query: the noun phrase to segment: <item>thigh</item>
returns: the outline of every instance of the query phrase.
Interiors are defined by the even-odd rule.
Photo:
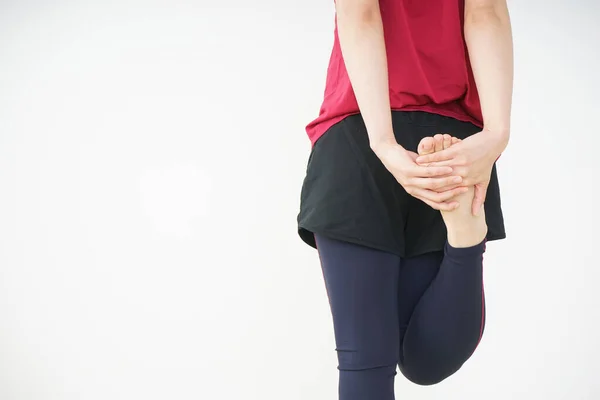
[[[402,259],[399,277],[398,288],[398,311],[399,327],[401,340],[418,303],[437,275],[444,256],[442,251],[438,251],[414,257]]]
[[[364,369],[396,364],[398,360],[399,346],[398,323],[398,280],[400,265],[400,257],[389,253],[316,235],[316,241],[333,318],[337,350],[341,369]]]

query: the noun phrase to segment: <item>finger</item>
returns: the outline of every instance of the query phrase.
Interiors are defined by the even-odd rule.
[[[439,193],[445,192],[451,190],[462,187],[467,188],[468,188],[468,185],[465,184],[464,181],[458,184],[453,184],[438,188],[433,191],[435,191]]]
[[[474,180],[468,176],[469,170],[468,168],[460,166],[452,165],[452,171],[451,175],[454,176],[458,176],[463,178],[461,184],[463,186],[473,186],[476,184],[472,181]],[[428,168],[433,168],[439,166],[437,165],[433,165]]]
[[[472,214],[475,216],[479,216],[482,208],[485,201],[487,191],[488,183],[484,183],[475,185],[475,189],[474,198],[472,205]]]
[[[435,194],[428,200],[439,202],[447,202],[457,196],[465,193],[470,189],[467,187],[462,186],[440,191],[430,191]]]
[[[442,192],[438,192],[425,189],[418,188],[412,187],[411,193],[432,202],[439,203],[447,202],[456,196],[466,192],[468,188],[461,187],[446,191]]]
[[[452,211],[458,208],[458,203],[454,202],[449,204],[445,203],[438,203],[432,202],[428,200],[423,199],[416,197],[435,210],[442,211]]]
[[[457,146],[453,146],[448,149],[437,152],[431,154],[420,156],[416,160],[418,164],[424,164],[451,160],[455,157],[456,151]]]
[[[408,184],[423,189],[435,190],[439,189],[455,184],[460,184],[463,179],[459,176],[446,176],[448,177],[436,178],[413,178],[408,180]]]
[[[455,201],[451,202],[439,202],[428,199],[434,192],[428,194],[428,191],[416,188],[413,192],[412,196],[422,201],[431,207],[437,210],[444,211],[451,211],[458,208],[459,204]]]
[[[436,210],[440,210],[441,212],[440,207],[442,205],[438,205],[437,203],[429,201],[429,200],[423,198],[417,197],[415,197],[431,207],[432,208]]]
[[[434,162],[432,163],[425,163],[424,165],[428,166],[429,167],[435,167],[452,166],[456,164],[454,159],[450,159],[452,160]]]
[[[415,164],[410,171],[410,176],[415,177],[437,177],[441,176],[448,175],[453,172],[453,168],[448,166],[430,167],[432,166],[420,166]]]

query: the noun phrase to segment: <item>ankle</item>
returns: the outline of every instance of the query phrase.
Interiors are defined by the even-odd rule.
[[[475,225],[466,225],[448,228],[448,234],[447,239],[450,246],[454,248],[464,248],[476,246],[482,243],[485,239],[487,235],[487,226],[483,220],[482,223]]]

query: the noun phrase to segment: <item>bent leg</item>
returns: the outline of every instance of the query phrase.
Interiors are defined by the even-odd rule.
[[[430,385],[440,382],[457,371],[474,352],[482,336],[485,320],[485,306],[483,284],[482,264],[485,242],[468,248],[454,248],[447,243],[439,271],[417,304],[407,326],[402,343],[400,362],[400,369],[407,378],[417,384]],[[400,285],[406,286],[409,282],[422,280],[414,277],[421,269],[432,270],[439,265],[442,255],[437,252],[403,260],[401,279],[406,281]]]
[[[394,382],[398,360],[399,344],[397,298],[400,258],[395,255],[364,247],[316,235],[316,241],[333,318],[336,344],[339,366],[339,400],[394,400]]]
[[[475,216],[470,212],[474,196],[474,187],[470,187],[467,192],[453,198],[460,204],[458,209],[441,214],[447,229],[448,237],[438,274],[418,303],[411,317],[403,340],[400,367],[405,376],[416,383],[425,385],[436,384],[456,372],[473,353],[482,336],[485,318],[485,305],[483,289],[483,274],[482,267],[487,227],[484,213]],[[419,145],[419,154],[426,154],[442,150],[456,144],[458,140],[448,135],[437,135],[432,138],[424,138]],[[434,257],[426,255],[403,260],[403,268],[410,269],[412,263],[414,268],[436,262]]]

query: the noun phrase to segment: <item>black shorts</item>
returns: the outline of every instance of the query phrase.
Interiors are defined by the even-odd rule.
[[[447,232],[440,213],[407,193],[383,165],[370,148],[365,125],[360,115],[352,115],[333,126],[315,143],[309,158],[306,176],[302,187],[300,211],[298,218],[298,232],[303,241],[316,248],[314,233],[329,237],[393,253],[403,257],[411,257],[443,249],[446,242]],[[442,132],[463,139],[480,131],[478,127],[470,123],[430,113],[414,111],[393,111],[393,124],[396,140],[406,149],[416,152],[420,140]],[[506,238],[496,169],[494,165],[484,207],[488,228],[487,241]]]

